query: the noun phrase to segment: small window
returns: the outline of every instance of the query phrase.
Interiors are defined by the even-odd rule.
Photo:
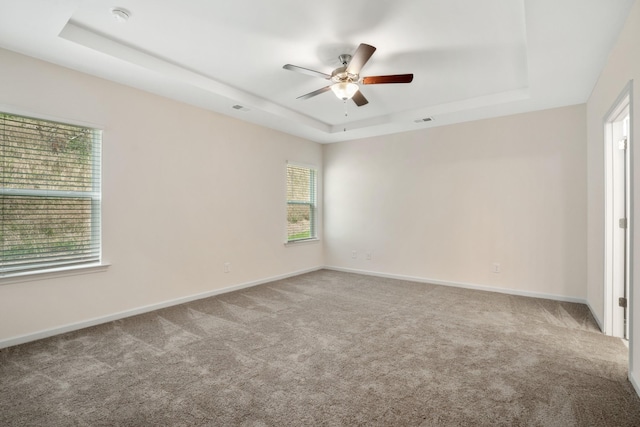
[[[100,232],[101,191],[100,180],[100,156],[101,130],[0,113],[0,277],[18,273],[42,270],[82,264],[99,262],[101,253]]]
[[[307,167],[288,164],[287,167],[287,241],[290,242],[316,238],[316,194],[317,190],[316,179],[317,173],[315,169]]]

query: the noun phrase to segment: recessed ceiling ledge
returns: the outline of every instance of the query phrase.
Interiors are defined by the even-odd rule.
[[[157,57],[153,55],[119,42],[70,20],[60,32],[59,37],[91,49],[127,62],[175,79],[179,81],[240,103],[246,106],[250,106],[290,120],[296,121],[305,125],[324,132],[330,132],[330,127],[325,123],[268,101],[263,98],[256,96],[217,81],[209,77]]]

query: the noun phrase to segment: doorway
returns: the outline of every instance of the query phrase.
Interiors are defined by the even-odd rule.
[[[628,85],[618,99],[605,119],[605,243],[605,334],[629,340],[629,334],[630,237],[631,206],[630,202],[631,186],[630,166],[631,136],[630,128],[631,96],[631,86]]]

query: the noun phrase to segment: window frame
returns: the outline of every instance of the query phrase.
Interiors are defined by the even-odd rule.
[[[93,132],[97,143],[92,144],[92,191],[74,191],[43,189],[27,189],[4,188],[0,185],[0,196],[17,196],[43,198],[80,198],[90,200],[91,208],[91,223],[90,242],[97,245],[96,258],[91,260],[63,263],[50,263],[44,262],[39,266],[35,265],[28,268],[0,271],[0,285],[90,273],[103,272],[111,265],[103,260],[102,225],[102,163],[103,159],[102,150],[104,129],[101,125],[47,115],[39,114],[17,109],[5,107],[0,112],[5,115],[89,129]]]
[[[319,175],[318,168],[314,165],[307,164],[296,162],[287,161],[285,171],[285,192],[287,212],[288,214],[288,207],[292,205],[305,206],[309,205],[310,213],[310,236],[296,239],[289,239],[288,224],[288,218],[285,224],[285,245],[305,243],[306,242],[314,242],[319,240],[318,233],[318,179]],[[297,168],[306,169],[311,172],[309,181],[311,200],[307,201],[294,200],[290,200],[288,196],[289,190],[289,186],[288,171],[289,167],[293,167]]]

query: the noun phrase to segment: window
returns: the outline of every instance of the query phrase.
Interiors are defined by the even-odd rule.
[[[312,239],[316,239],[316,179],[317,173],[315,169],[307,167],[288,164],[287,167],[287,241],[289,242]]]
[[[101,131],[89,128],[0,113],[0,277],[20,273],[82,264],[99,262],[101,253],[100,234],[100,153]]]

